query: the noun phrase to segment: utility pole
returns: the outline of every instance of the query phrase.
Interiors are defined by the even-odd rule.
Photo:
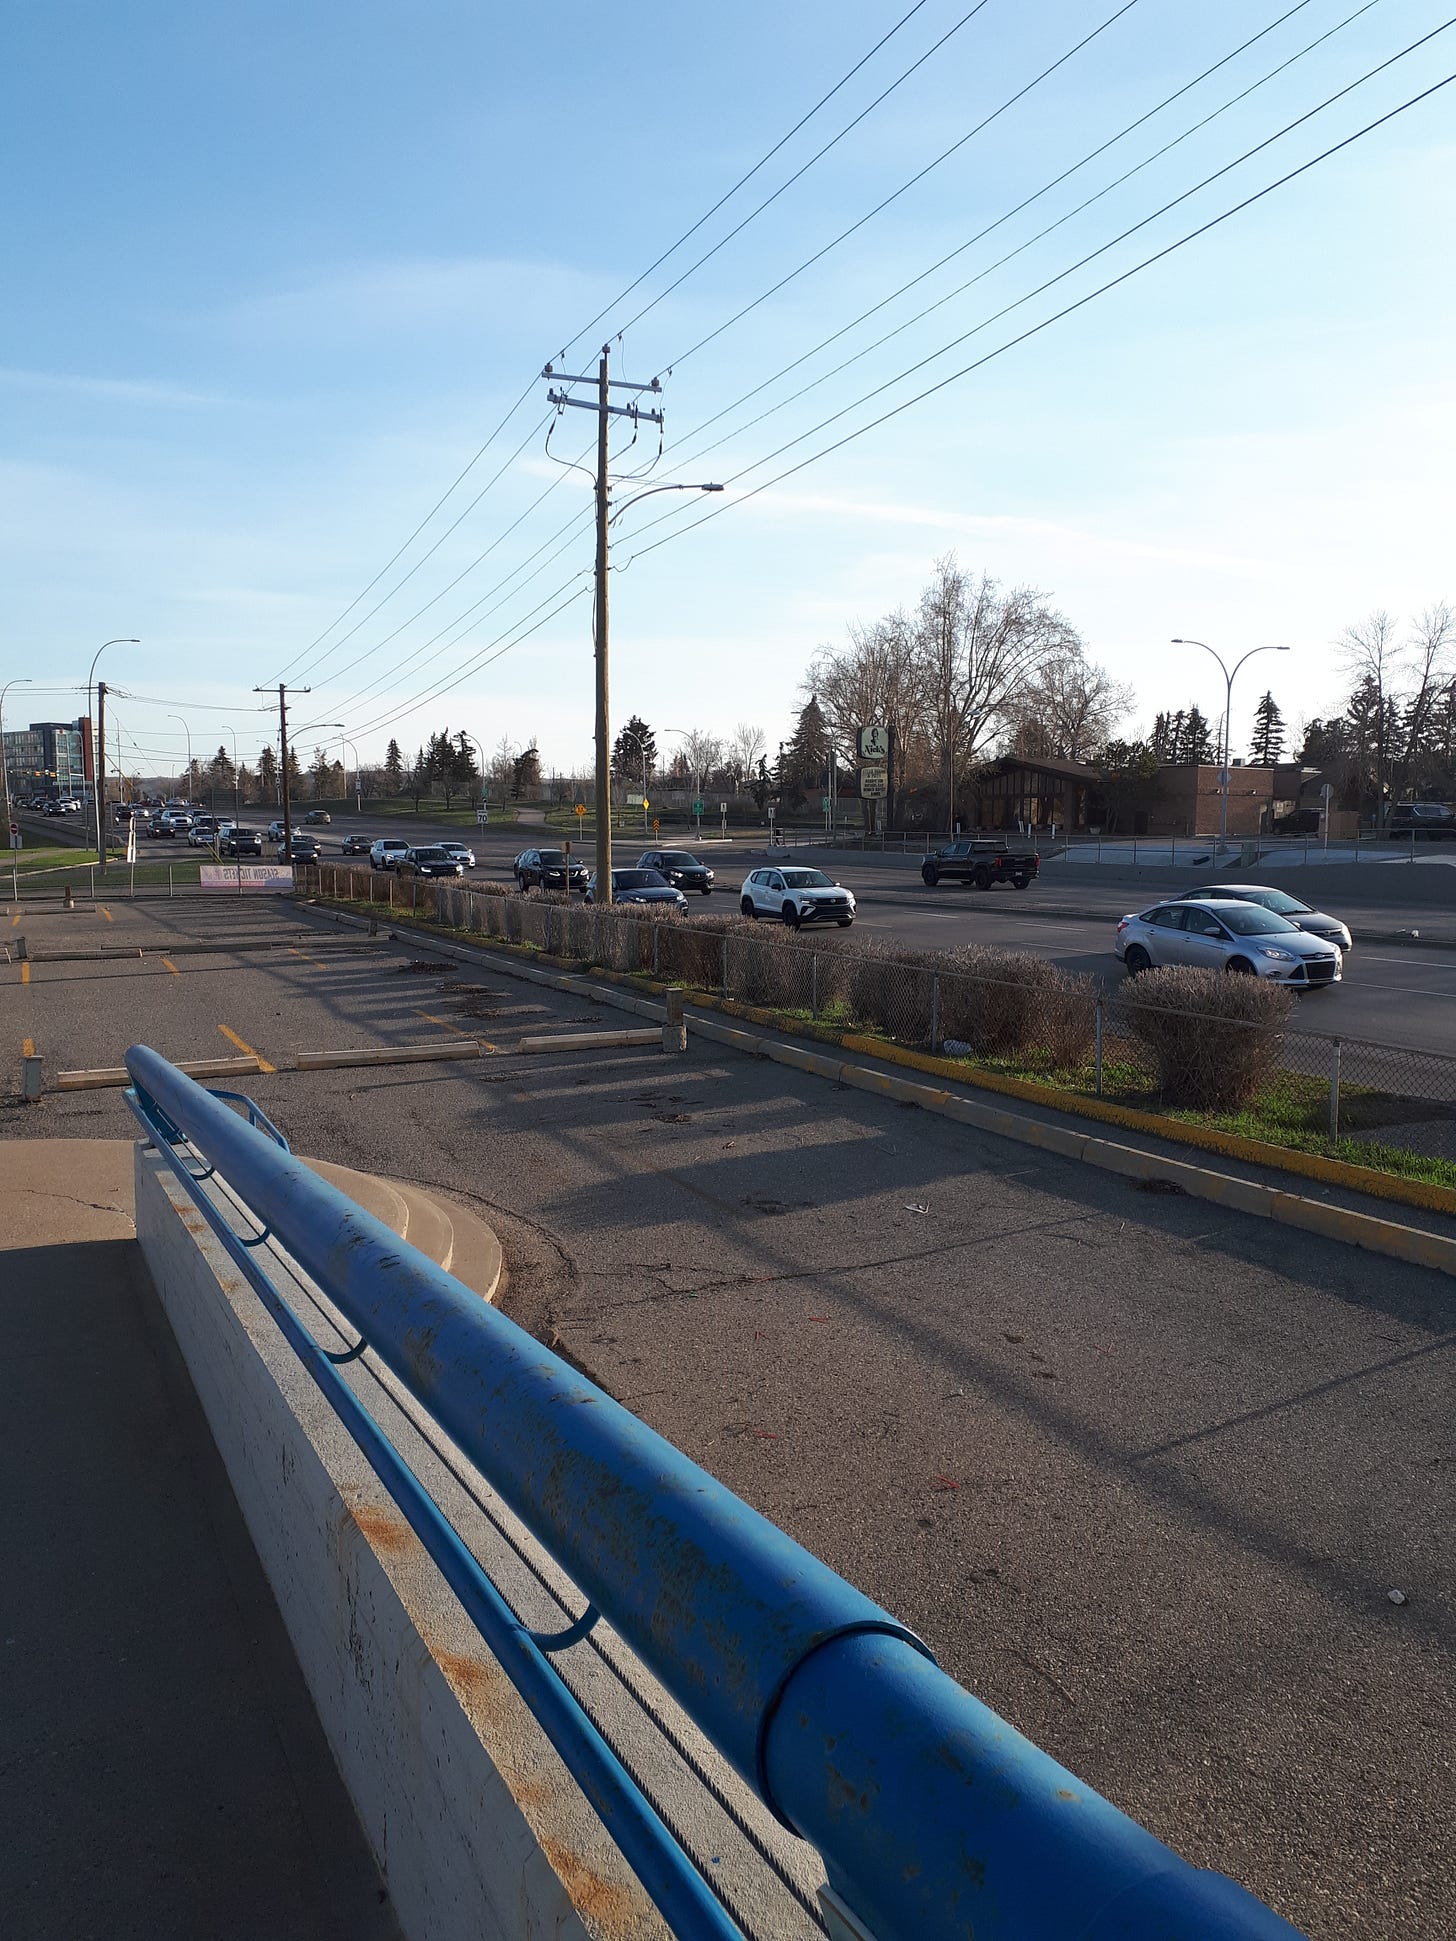
[[[280,781],[285,850],[290,860],[292,855],[291,822],[287,728],[287,695],[289,690],[284,683],[279,683],[277,689],[280,723]],[[312,688],[293,688],[294,693],[310,693]],[[264,693],[272,690],[260,687],[255,692]]]
[[[564,390],[548,390],[548,401],[560,409],[571,407],[593,410],[598,414],[597,463],[595,476],[596,532],[594,640],[595,660],[595,725],[596,901],[611,903],[610,741],[608,624],[608,587],[610,496],[608,436],[610,417],[621,416],[662,426],[664,418],[659,410],[645,410],[635,403],[614,406],[608,397],[612,387],[633,392],[660,392],[660,381],[655,378],[647,385],[609,379],[609,346],[604,345],[599,359],[596,401],[570,397]],[[558,374],[548,362],[542,376],[557,379],[563,384],[590,383],[590,377]]]
[[[95,792],[98,862],[104,868],[107,858],[107,833],[105,817],[105,702],[107,689],[105,681],[97,681],[96,772],[92,779]]]

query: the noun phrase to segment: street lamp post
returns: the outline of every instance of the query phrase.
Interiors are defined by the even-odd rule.
[[[235,804],[235,821],[239,821],[241,814],[240,783],[240,762],[237,735],[236,729],[230,725],[228,731],[231,735],[234,745],[234,782]]]
[[[176,713],[171,713],[168,718],[177,719],[183,726],[186,737],[187,753],[187,768],[186,772],[189,797],[192,783],[192,765],[193,761],[190,729],[185,719]]]
[[[105,642],[97,649],[88,672],[87,693],[87,726],[91,744],[91,759],[97,841],[98,862],[104,868],[106,861],[103,802],[104,788],[98,775],[98,739],[93,711],[92,691],[97,663],[108,647],[115,644],[140,644],[139,640],[131,637],[117,637]]]
[[[8,757],[5,750],[3,723],[4,700],[10,686],[20,684],[30,684],[31,677],[15,677],[0,686],[0,774],[3,778],[4,818],[8,845],[14,850],[14,841],[10,834],[11,824],[11,810],[8,777]]]
[[[1268,644],[1249,650],[1230,669],[1218,652],[1206,643],[1189,638],[1175,637],[1170,644],[1199,646],[1214,658],[1224,675],[1226,684],[1226,699],[1221,770],[1221,792],[1219,850],[1226,848],[1231,745],[1231,707],[1233,682],[1238,672],[1248,659],[1265,651],[1290,652],[1288,644]]]
[[[347,794],[347,771],[344,760],[345,750],[352,749],[354,754],[355,778],[356,814],[362,813],[362,799],[360,789],[360,766],[357,745],[341,733],[341,765],[345,770],[344,776],[345,790]]]

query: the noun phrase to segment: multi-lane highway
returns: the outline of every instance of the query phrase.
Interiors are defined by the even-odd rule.
[[[520,1054],[520,1037],[621,1016],[485,966],[433,963],[417,942],[340,950],[338,929],[286,902],[192,899],[25,913],[36,959],[0,966],[0,1026],[8,1065],[28,1039],[55,1068],[112,1065],[139,1039],[177,1058],[251,1049],[274,1069],[242,1081],[304,1152],[459,1194],[496,1224],[506,1249],[512,1310],[748,1498],[914,1624],[958,1677],[1190,1856],[1240,1875],[1315,1937],[1446,1933],[1456,1928],[1456,1777],[1450,1764],[1456,1667],[1448,1401],[1456,1296],[1440,1276],[1058,1160],[827,1082],[692,1041],[689,1054]],[[470,1035],[495,1048],[472,1064],[299,1073],[286,1069],[296,1050],[443,1042]],[[132,1134],[117,1092],[81,1092],[0,1113],[0,1137]]]

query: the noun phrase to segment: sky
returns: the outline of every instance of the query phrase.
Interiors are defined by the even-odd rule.
[[[583,769],[592,742],[591,566],[590,413],[549,407],[542,367],[587,374],[608,340],[615,377],[660,384],[665,425],[613,429],[612,717],[646,716],[666,757],[678,731],[757,724],[772,746],[791,729],[809,659],[853,625],[914,601],[939,554],[1048,595],[1137,701],[1128,729],[1191,702],[1220,717],[1224,680],[1194,637],[1233,657],[1269,641],[1292,649],[1246,668],[1234,693],[1235,751],[1266,683],[1292,724],[1340,706],[1339,631],[1377,606],[1406,619],[1456,590],[1449,478],[1456,400],[1449,344],[1456,299],[1456,84],[1442,89],[1144,269],[1137,265],[1456,72],[1456,33],[1439,2],[1137,0],[851,0],[547,9],[373,0],[131,0],[126,8],[60,0],[12,14],[0,94],[0,573],[0,674],[8,723],[78,714],[93,653],[116,635],[101,660],[127,771],[168,773],[224,744],[253,760],[278,711],[252,689],[287,678],[300,753],[343,732],[367,765],[395,735],[408,753],[438,728],[540,747],[546,768]],[[665,482],[729,482],[724,493],[629,498]]]

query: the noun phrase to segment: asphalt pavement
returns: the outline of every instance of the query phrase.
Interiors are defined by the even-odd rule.
[[[811,1548],[918,1628],[954,1676],[1194,1860],[1233,1872],[1321,1941],[1456,1932],[1456,1647],[1451,1410],[1456,1291],[1443,1277],[1016,1147],[933,1116],[693,1041],[688,1054],[516,1054],[520,1035],[621,1017],[492,969],[434,962],[416,942],[343,953],[319,920],[284,903],[189,900],[25,917],[37,948],[204,939],[214,951],[120,960],[0,966],[0,1038],[9,1065],[29,1037],[54,1067],[111,1064],[137,1039],[177,1057],[216,1054],[241,1041],[276,1066],[293,1050],[485,1035],[497,1053],[460,1066],[263,1074],[243,1082],[304,1152],[453,1192],[495,1224],[507,1253],[506,1307]],[[117,1093],[82,1093],[0,1110],[0,1135],[126,1135],[132,1125]],[[276,952],[235,950],[258,933],[290,935]]]

